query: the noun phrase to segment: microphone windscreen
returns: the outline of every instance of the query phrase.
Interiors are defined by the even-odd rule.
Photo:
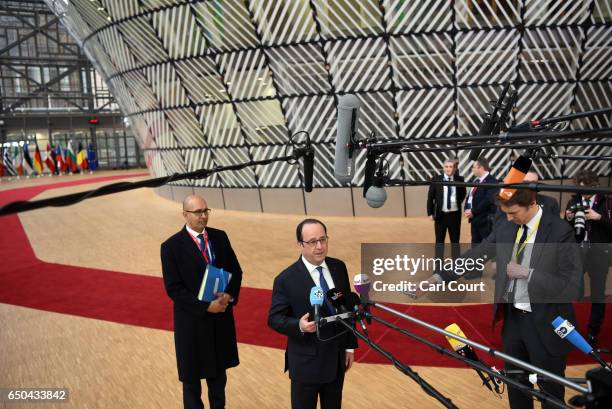
[[[475,361],[479,361],[476,353],[471,346],[461,341],[451,337],[447,336],[446,337],[447,340],[453,349],[453,350],[457,352],[466,358]],[[445,328],[445,330],[459,336],[463,338],[467,338],[463,332],[457,324],[453,323]]]
[[[342,183],[349,183],[354,175],[356,154],[349,158],[352,142],[352,136],[356,134],[358,126],[360,102],[355,95],[348,94],[339,97],[338,104],[337,133],[334,162],[334,176]]]
[[[320,287],[316,286],[315,286],[311,288],[310,295],[310,302],[311,306],[318,305],[322,305],[324,301],[324,295],[323,291]]]
[[[555,332],[560,337],[568,341],[577,348],[586,354],[589,354],[593,352],[593,348],[588,343],[569,321],[564,319],[560,315],[553,320],[552,324],[554,328]]]
[[[338,308],[345,305],[345,297],[342,291],[338,289],[334,288],[331,288],[326,294],[327,299],[331,302],[334,307],[338,309]]]
[[[356,291],[360,294],[365,294],[369,293],[370,289],[370,283],[369,276],[366,274],[358,274],[354,276],[353,283]]]
[[[350,312],[360,305],[360,299],[359,295],[353,292],[351,292],[345,296],[345,305]]]
[[[504,179],[503,183],[507,184],[514,183],[519,183],[523,182],[526,173],[530,170],[532,160],[525,156],[519,156],[514,163],[508,174]],[[508,200],[513,196],[517,189],[511,188],[502,188],[499,193],[499,197],[504,200]]]
[[[378,208],[382,207],[385,203],[387,199],[387,195],[386,191],[384,187],[371,186],[368,190],[366,194],[366,201],[368,205],[373,208]]]

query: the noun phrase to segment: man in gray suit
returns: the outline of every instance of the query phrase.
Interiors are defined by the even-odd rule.
[[[575,324],[575,314],[571,301],[578,299],[582,267],[572,229],[557,216],[543,209],[537,204],[535,191],[518,188],[509,200],[497,200],[506,217],[498,222],[490,235],[481,243],[467,252],[461,257],[475,259],[485,257],[498,263],[494,290],[493,325],[503,319],[502,332],[503,352],[564,377],[567,355],[572,348],[570,343],[558,337],[550,324],[559,315]],[[533,409],[533,398],[517,388],[508,386],[509,403],[512,409]],[[564,397],[564,387],[548,381],[542,381],[538,384],[546,392],[562,401]],[[456,280],[462,276],[451,272],[443,276],[435,274],[429,279],[429,283]],[[520,369],[506,363],[506,370]],[[554,406],[545,403],[542,408],[547,409]],[[532,387],[529,382],[521,380],[528,387]]]

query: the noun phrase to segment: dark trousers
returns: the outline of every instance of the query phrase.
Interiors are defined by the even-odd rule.
[[[589,274],[590,284],[590,288],[591,310],[588,325],[588,333],[595,336],[598,335],[605,316],[605,310],[606,306],[605,301],[606,294],[605,293],[608,268],[608,254],[603,251],[601,251],[606,244],[602,245],[597,243],[592,243],[591,246],[593,246],[590,251],[587,251],[584,260],[584,269]]]
[[[471,233],[472,241],[471,239],[472,244],[481,243],[491,232],[491,224],[489,221],[488,216],[482,216],[483,220],[479,217],[479,219],[477,220],[472,219],[471,228]]]
[[[218,376],[214,378],[206,378],[206,380],[208,391],[208,397],[210,409],[224,409],[225,405],[225,388],[227,381],[226,370],[218,371]],[[201,398],[202,389],[200,379],[196,382],[192,383],[183,383],[183,401],[185,409],[203,409],[204,405]]]
[[[344,378],[344,360],[339,365],[337,377],[332,382],[323,384],[315,383],[304,383],[291,380],[291,409],[316,409],[317,405],[317,399],[320,397],[321,409],[340,409],[342,401],[342,393]]]
[[[444,254],[444,244],[447,232],[448,232],[451,244],[457,244],[451,246],[452,251],[451,252],[453,259],[459,257],[460,251],[458,244],[460,239],[461,213],[460,211],[455,211],[453,212],[440,212],[437,216],[434,223],[436,248],[435,254],[436,258],[443,258]]]
[[[524,313],[516,309],[510,304],[505,304],[506,310],[502,340],[503,352],[541,368],[563,377],[566,365],[566,356],[550,356],[537,335],[538,328],[532,317],[531,313]],[[534,398],[517,388],[508,385],[508,398],[511,409],[532,409],[534,405]],[[539,387],[561,401],[564,401],[564,387],[554,382],[546,381],[538,381]],[[507,362],[504,367],[508,371],[521,369]],[[531,384],[527,379],[517,377],[521,383],[531,388]],[[556,407],[546,403],[541,406],[545,409]]]

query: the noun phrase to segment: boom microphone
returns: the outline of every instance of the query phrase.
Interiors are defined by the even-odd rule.
[[[446,336],[446,338],[451,346],[452,346],[453,350],[467,359],[485,365],[478,357],[476,353],[473,348],[469,345],[463,342],[451,337]],[[457,324],[453,323],[445,328],[445,330],[461,337],[467,338],[463,332]],[[493,392],[493,388],[490,383],[491,379],[483,374],[479,369],[475,369],[477,373],[481,379],[483,383],[489,390]],[[495,384],[497,390],[497,384],[493,383]],[[500,392],[496,390],[496,392]]]
[[[367,192],[369,188],[373,185],[376,169],[376,155],[368,151],[364,171],[364,178],[363,193],[363,197],[366,197]]]
[[[603,359],[598,354],[593,348],[582,336],[569,321],[560,316],[558,316],[553,320],[552,325],[554,328],[555,332],[560,338],[565,339],[584,353],[589,355],[599,363],[603,367],[609,370],[611,369]]]
[[[339,182],[346,183],[350,182],[354,174],[355,168],[355,164],[354,143],[356,138],[358,126],[359,112],[361,103],[355,95],[349,94],[339,97],[338,103],[337,134],[334,163],[334,175]]]
[[[532,162],[530,158],[521,155],[516,159],[511,168],[509,172],[505,178],[503,184],[522,183],[526,174],[529,170]],[[504,200],[508,200],[515,194],[517,189],[513,188],[502,188],[499,193],[499,197]]]
[[[314,150],[308,142],[308,147],[303,159],[304,173],[304,190],[307,192],[312,192],[313,188],[313,178],[314,158],[315,154]]]
[[[373,208],[378,208],[383,206],[387,199],[387,195],[386,191],[384,187],[385,180],[384,169],[384,162],[382,157],[379,162],[378,170],[372,184],[368,189],[365,196],[368,205]]]

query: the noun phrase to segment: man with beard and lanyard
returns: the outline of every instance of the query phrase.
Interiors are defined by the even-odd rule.
[[[173,300],[175,346],[179,379],[183,384],[183,402],[186,409],[204,409],[201,397],[201,379],[206,379],[210,409],[223,409],[225,405],[226,370],[239,364],[233,308],[237,304],[241,284],[242,270],[225,231],[207,227],[211,210],[204,199],[196,195],[190,195],[183,200],[183,216],[185,220],[185,226],[161,245],[161,258],[164,283],[167,294]],[[211,302],[200,301],[197,296],[207,264],[220,268],[233,274],[224,292],[216,294],[216,299]]]
[[[320,332],[323,341],[318,339],[314,320],[310,320],[312,309],[309,300],[309,294],[313,286],[318,286],[325,292],[334,288],[346,294],[350,293],[350,284],[345,264],[340,260],[327,256],[329,239],[326,226],[320,221],[315,219],[304,219],[296,228],[297,243],[301,253],[300,258],[276,277],[274,281],[271,306],[269,311],[268,324],[271,328],[287,337],[287,347],[285,353],[285,371],[289,371],[291,382],[291,409],[315,409],[319,397],[322,409],[341,409],[342,393],[345,374],[352,366],[354,359],[354,348],[358,347],[355,336],[338,323],[331,323],[321,327]],[[323,315],[332,315],[337,312],[330,302],[325,302],[321,309]]]
[[[475,247],[463,254],[461,258],[474,260],[484,258],[497,261],[497,272],[494,291],[493,325],[503,319],[502,336],[503,352],[560,376],[564,376],[567,356],[573,346],[556,335],[550,323],[559,315],[574,323],[576,319],[572,302],[578,298],[578,289],[582,268],[573,232],[566,222],[549,212],[544,212],[536,202],[536,195],[534,191],[519,188],[509,199],[498,198],[498,203],[506,216],[505,220],[499,221],[489,236]],[[511,409],[532,409],[534,404],[533,398],[519,389],[508,385],[508,396]],[[539,382],[541,389],[560,400],[564,400],[564,387],[554,382],[544,380]],[[427,282],[435,283],[458,280],[462,276],[451,272],[433,275]],[[506,362],[506,370],[520,369]],[[525,386],[532,387],[528,380],[519,379]],[[543,404],[544,409],[556,407],[549,404]]]

